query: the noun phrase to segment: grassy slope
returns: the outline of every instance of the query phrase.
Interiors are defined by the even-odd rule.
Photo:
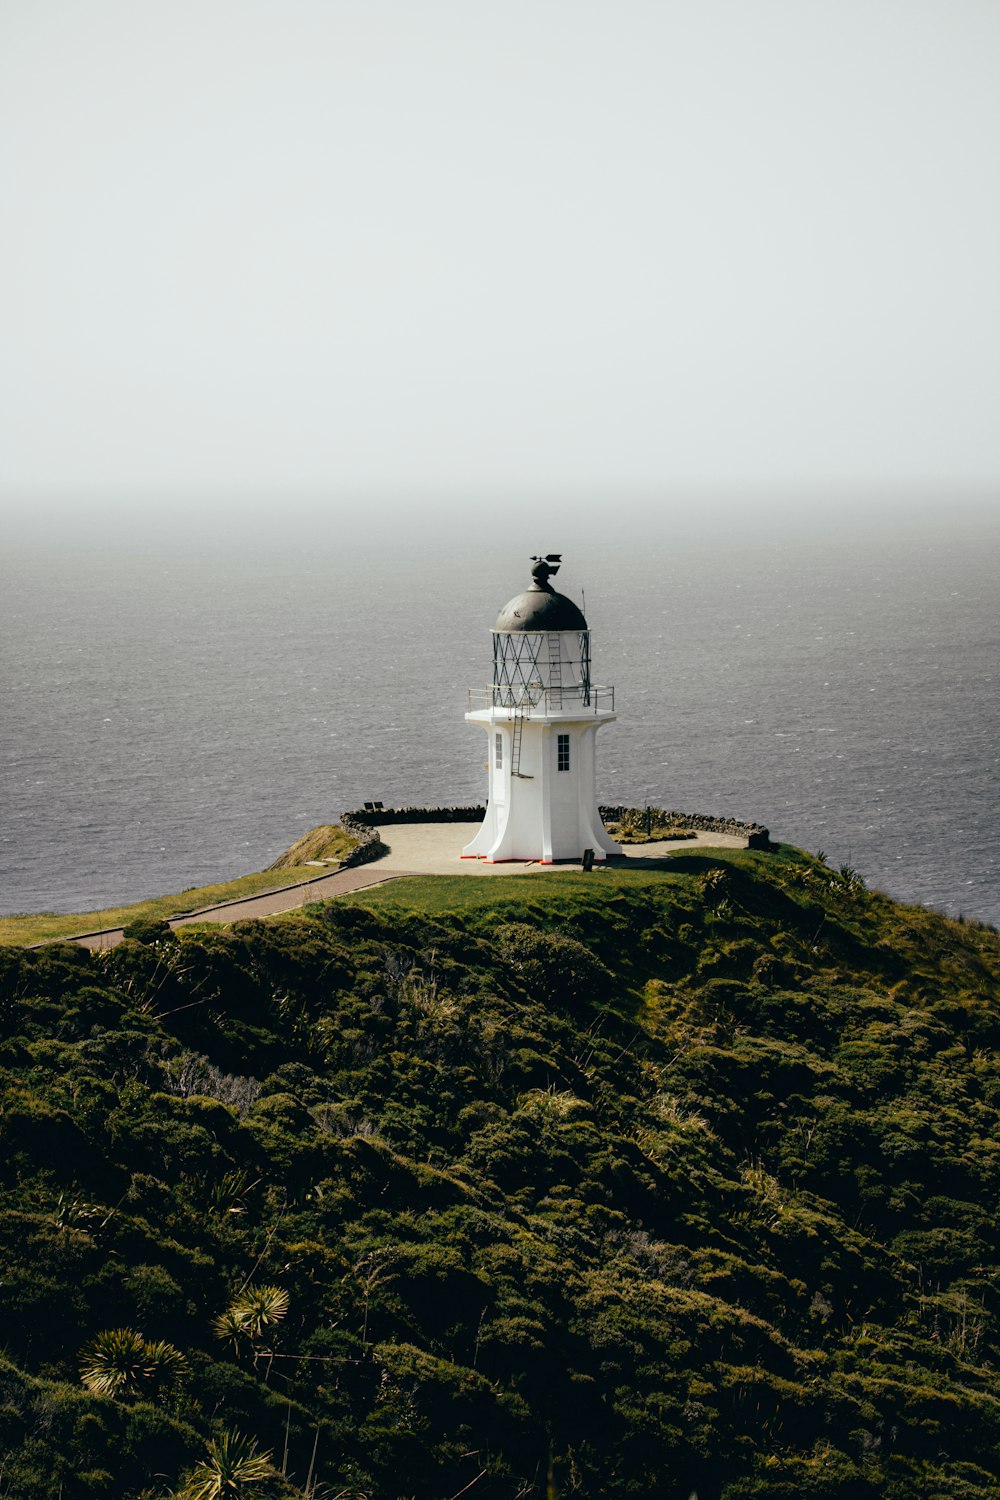
[[[317,1440],[316,1478],[334,1494],[439,1500],[474,1484],[473,1500],[497,1500],[560,1495],[759,1500],[1000,1500],[1000,1230],[990,1209],[1000,1184],[1000,941],[993,932],[896,905],[791,849],[770,856],[739,851],[679,855],[669,872],[400,881],[291,917],[97,957],[67,947],[0,957],[0,1272],[5,1294],[0,1420],[5,1483],[22,1500],[166,1494],[224,1426],[251,1432],[288,1461],[288,1480],[303,1487]],[[89,1394],[78,1382],[78,1355],[101,1330],[125,1326],[176,1345],[187,1362],[173,1385],[144,1376],[117,1401]],[[256,1340],[220,1341],[212,1325],[247,1283],[282,1287],[290,1311]]]
[[[689,851],[672,855],[670,869],[632,870],[616,866],[597,866],[589,873],[562,870],[554,873],[471,878],[462,875],[406,877],[342,898],[349,904],[386,914],[423,914],[429,917],[493,912],[507,920],[522,920],[516,911],[549,922],[571,912],[595,908],[605,911],[609,894],[612,900],[622,892],[649,893],[686,889],[692,869],[702,870],[717,865],[738,869],[765,870],[778,867],[783,861],[802,859],[799,852],[779,846],[772,855],[737,849]]]
[[[356,840],[337,825],[321,825],[305,833],[267,869],[272,871],[295,868],[314,860],[340,860],[356,844]]]
[[[211,905],[254,895],[318,876],[321,871],[304,863],[308,859],[341,857],[357,842],[338,828],[326,827],[307,835],[282,856],[281,860],[264,871],[200,887],[190,888],[182,893],[152,898],[126,906],[72,914],[35,914],[0,917],[0,944],[23,945],[124,925],[139,918],[161,919],[184,914]],[[282,863],[294,850],[300,854],[299,863]],[[322,847],[322,854],[307,851]]]

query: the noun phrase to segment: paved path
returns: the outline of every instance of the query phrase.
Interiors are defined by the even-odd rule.
[[[171,929],[202,922],[225,924],[240,920],[272,916],[320,899],[326,899],[407,876],[432,874],[477,877],[500,877],[517,874],[557,874],[579,872],[580,864],[543,865],[536,861],[487,864],[478,859],[461,859],[461,849],[472,837],[477,825],[466,823],[429,823],[380,825],[378,831],[388,852],[372,864],[341,870],[267,893],[218,905],[169,920]],[[700,833],[694,839],[629,846],[625,860],[615,860],[615,868],[661,869],[673,856],[700,847],[746,847],[746,839],[732,835]],[[119,927],[68,938],[91,950],[112,948],[123,940],[123,929]]]
[[[380,862],[372,865],[338,870],[326,876],[300,884],[291,885],[260,895],[225,903],[172,919],[168,922],[172,929],[201,922],[225,924],[240,920],[270,916],[302,906],[310,902],[344,894],[417,872],[383,868]],[[118,927],[59,941],[73,941],[90,950],[108,949],[123,941],[124,929]]]

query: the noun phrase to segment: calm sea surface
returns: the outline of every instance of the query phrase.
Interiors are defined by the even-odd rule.
[[[527,583],[526,545],[464,551],[455,543],[338,546],[335,539],[285,538],[278,550],[239,537],[211,547],[16,543],[0,561],[0,612],[3,626],[0,817],[0,911],[88,910],[262,868],[305,829],[373,797],[389,803],[474,802],[485,795],[482,732],[464,725],[465,691],[489,677],[491,623],[498,608]],[[997,922],[1000,791],[1000,538],[995,528],[911,530],[874,526],[861,535],[677,542],[654,531],[627,544],[591,537],[569,545],[559,584],[579,600],[582,585],[594,638],[596,679],[617,686],[619,719],[599,740],[599,794],[606,799],[762,820],[778,838],[825,851],[832,864],[849,863],[892,895]]]

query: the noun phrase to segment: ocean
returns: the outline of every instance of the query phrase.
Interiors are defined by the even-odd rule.
[[[463,723],[467,691],[490,677],[490,627],[500,605],[527,585],[529,551],[563,546],[565,562],[556,584],[584,604],[593,633],[595,681],[615,684],[619,719],[598,740],[600,799],[760,820],[776,838],[824,852],[831,865],[851,864],[872,887],[955,914],[1000,922],[997,845],[1000,804],[1000,528],[988,521],[826,520],[820,528],[779,524],[700,533],[655,520],[610,534],[593,519],[549,537],[519,523],[513,536],[499,513],[492,529],[374,527],[375,536],[300,523],[201,536],[199,527],[138,529],[13,538],[0,560],[3,635],[0,816],[0,912],[91,910],[261,869],[305,830],[371,798],[390,804],[469,803],[485,796],[482,732]]]

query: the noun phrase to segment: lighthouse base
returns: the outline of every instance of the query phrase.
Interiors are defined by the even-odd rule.
[[[563,715],[525,720],[519,729],[518,767],[511,766],[514,722],[511,716],[488,711],[466,715],[468,721],[481,723],[490,736],[491,758],[489,798],[483,823],[463,852],[464,858],[478,858],[488,863],[515,861],[547,864],[581,861],[586,850],[591,849],[596,863],[623,852],[604,828],[598,809],[595,788],[595,743],[597,730],[614,717],[609,712],[574,720]]]

